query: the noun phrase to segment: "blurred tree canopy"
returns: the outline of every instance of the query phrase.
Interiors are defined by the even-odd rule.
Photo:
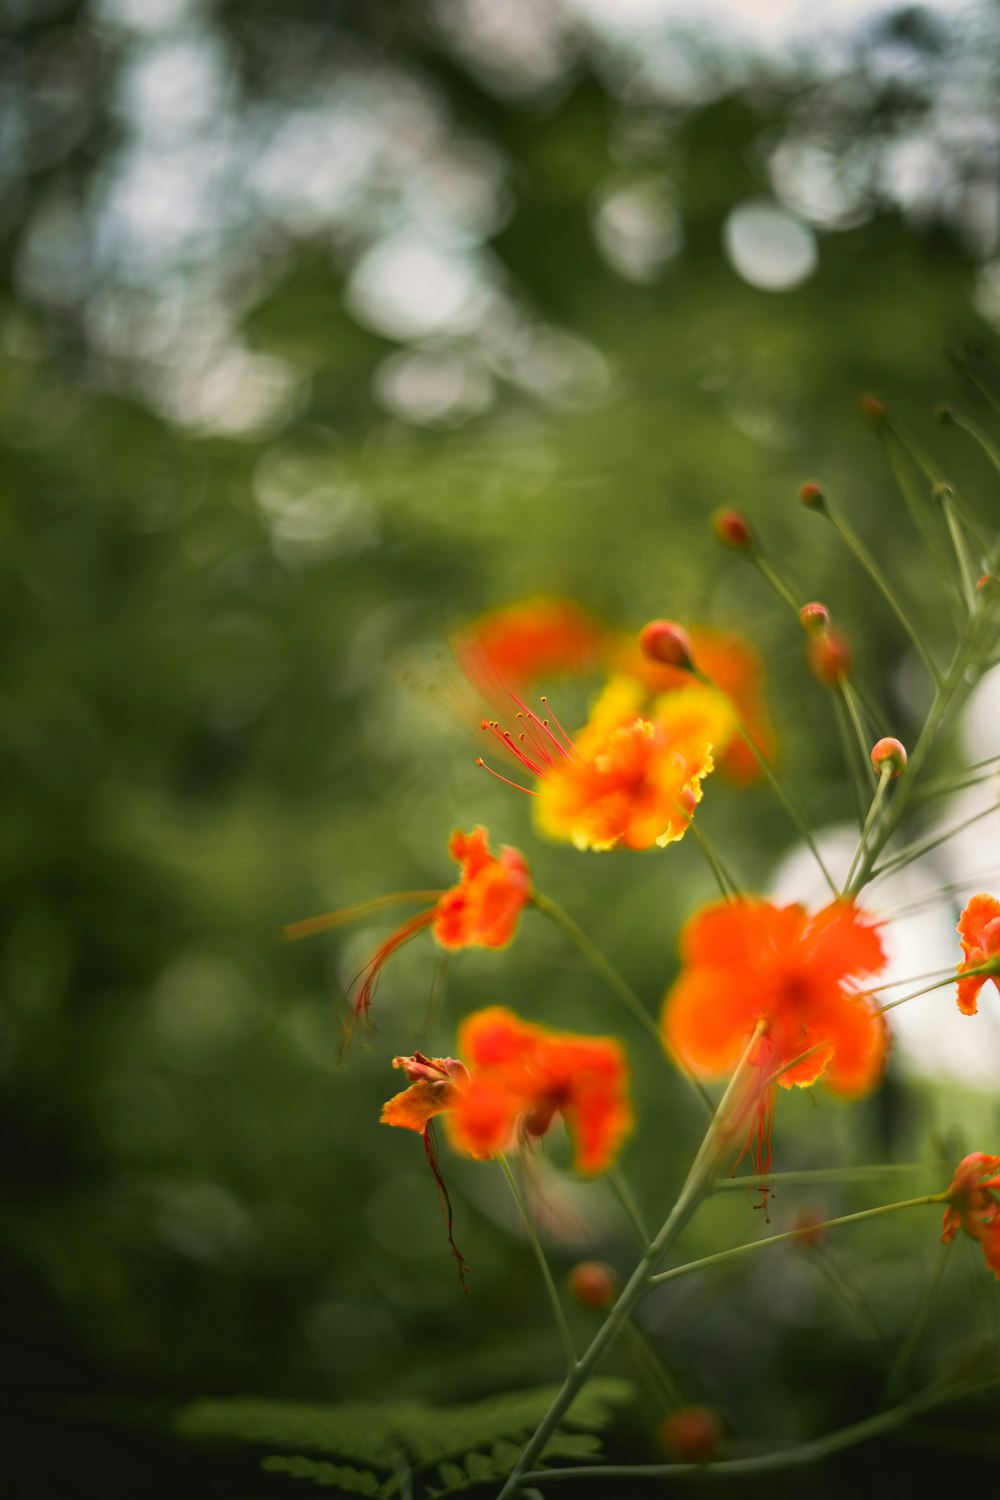
[[[54,1415],[87,1447],[67,1399],[125,1393],[165,1402],[218,1391],[308,1396],[477,1396],[557,1377],[546,1306],[499,1189],[473,1162],[450,1164],[474,1293],[458,1295],[419,1145],[376,1126],[394,1052],[450,1050],[456,1018],[473,1004],[507,1000],[554,1024],[607,1026],[605,998],[556,935],[531,920],[509,954],[459,955],[445,973],[418,943],[386,969],[374,1038],[338,1067],[336,999],[385,929],[376,925],[290,949],[279,942],[281,923],[387,891],[449,882],[448,833],[476,822],[528,850],[539,881],[585,922],[654,1007],[674,968],[673,930],[707,882],[695,850],[593,859],[535,844],[523,800],[483,776],[449,714],[448,632],[485,608],[531,594],[569,595],[626,628],[658,613],[743,628],[766,654],[784,765],[816,822],[834,820],[847,804],[819,688],[801,686],[801,638],[756,577],[715,544],[708,521],[720,504],[744,508],[799,589],[853,622],[862,677],[907,728],[922,710],[892,669],[901,649],[895,620],[794,499],[802,479],[822,477],[933,622],[942,602],[855,398],[873,388],[977,499],[987,479],[980,457],[930,428],[933,402],[958,388],[943,354],[972,347],[988,373],[1000,314],[997,6],[887,10],[774,47],[637,6],[474,1],[16,0],[0,33],[0,429],[3,819],[2,1017],[8,1396],[24,1412],[25,1494],[81,1493],[44,1439]],[[637,1089],[664,1156],[635,1158],[642,1190],[656,1203],[694,1138],[649,1060],[636,1056]],[[764,797],[722,792],[711,809],[759,887],[790,839]],[[582,1246],[554,1213],[557,1254],[614,1253],[621,1227],[601,1198]],[[796,1428],[798,1371],[815,1353],[754,1345]],[[905,1083],[895,1104],[870,1108],[861,1127],[906,1148]],[[845,1127],[836,1111],[800,1129],[828,1139]],[[679,1339],[698,1345],[696,1311],[687,1308]],[[831,1344],[830,1364],[851,1379],[850,1354]],[[709,1383],[724,1376],[707,1335]]]

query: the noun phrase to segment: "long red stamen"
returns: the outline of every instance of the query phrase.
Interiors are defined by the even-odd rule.
[[[433,1131],[433,1120],[428,1120],[423,1131],[424,1151],[436,1182],[442,1212],[445,1220],[447,1236],[450,1249],[458,1265],[458,1280],[463,1292],[468,1292],[466,1273],[469,1268],[453,1237],[453,1207],[439,1165],[439,1157],[437,1141]]]
[[[440,890],[419,890],[395,892],[377,896],[344,908],[285,925],[281,929],[284,937],[291,941],[326,931],[351,921],[359,919],[386,906],[406,901],[416,901],[436,903],[445,892]]]
[[[510,697],[517,706],[516,716],[522,727],[516,738],[496,720],[483,719],[481,727],[490,734],[533,776],[541,777],[561,760],[579,759],[575,746],[557,719],[551,718],[559,734],[554,733],[549,718],[540,718],[513,692]],[[535,795],[532,789],[526,788],[495,771],[480,757],[476,762],[499,779],[519,790]],[[541,701],[547,706],[547,700],[543,697]]]
[[[767,1085],[763,1081],[770,1070],[769,1047],[757,1058],[756,1065],[760,1071],[761,1077],[745,1141],[731,1169],[731,1176],[735,1174],[741,1162],[749,1154],[753,1169],[752,1174],[753,1180],[747,1195],[759,1195],[759,1201],[752,1206],[764,1210],[765,1221],[769,1222],[768,1201],[772,1191],[768,1181],[772,1168],[772,1136],[777,1084],[774,1080]]]
[[[419,932],[432,923],[436,914],[436,906],[419,913],[393,932],[379,947],[351,982],[347,994],[361,980],[353,1006],[354,1018],[350,1030],[359,1020],[369,1021],[371,1004],[384,963],[402,946]]]

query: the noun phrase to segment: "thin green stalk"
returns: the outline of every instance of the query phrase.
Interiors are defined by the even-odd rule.
[[[886,1411],[807,1442],[772,1453],[745,1458],[702,1463],[578,1466],[526,1473],[524,1481],[611,1478],[635,1479],[640,1478],[664,1479],[692,1477],[706,1478],[762,1473],[809,1465],[833,1453],[856,1446],[887,1433],[933,1407],[963,1400],[990,1389],[1000,1382],[1000,1367],[968,1380],[933,1387]]]
[[[607,1170],[606,1177],[642,1248],[649,1243],[650,1236],[641,1211],[633,1195],[618,1166],[614,1164]]]
[[[761,555],[757,550],[752,550],[748,553],[750,560],[764,578],[781,599],[798,615],[800,604],[789,587],[773,567]]]
[[[708,838],[699,827],[695,819],[691,818],[688,825],[688,832],[693,835],[710,868],[724,900],[728,902],[732,901],[739,887],[726,870]]]
[[[574,1369],[577,1357],[565,1313],[546,1257],[515,1175],[505,1157],[502,1153],[496,1153],[496,1159],[499,1163],[506,1179],[538,1262],[550,1300],[569,1368]]]
[[[840,692],[835,692],[832,700],[842,756],[846,766],[852,790],[859,829],[863,827],[866,815],[865,806],[868,790],[867,781],[863,778],[857,762],[849,717],[843,697]]]
[[[927,552],[934,561],[941,577],[949,580],[947,558],[932,528],[929,524],[923,495],[914,495],[909,477],[896,450],[896,443],[906,452],[906,444],[894,430],[895,445],[887,435],[884,446],[893,476]]]
[[[642,1367],[653,1383],[659,1386],[669,1405],[675,1409],[683,1405],[683,1400],[668,1371],[643,1332],[630,1317],[623,1325],[623,1335],[635,1362]]]
[[[820,1247],[819,1252],[814,1258],[815,1264],[845,1305],[863,1322],[868,1324],[877,1342],[881,1345],[887,1363],[890,1357],[886,1333],[870,1301],[861,1290],[859,1285],[852,1285],[847,1282],[828,1255],[824,1253],[824,1248]]]
[[[945,1191],[882,1205],[800,1228],[789,1230],[719,1252],[651,1276],[650,1285],[658,1285],[737,1258],[776,1244],[813,1236],[819,1232],[883,1215],[887,1213],[923,1205],[944,1203],[948,1197]]]
[[[903,865],[909,864],[943,844],[978,822],[996,812],[1000,806],[999,802],[993,806],[983,809],[950,828],[943,833],[923,842],[915,841],[888,859],[881,865],[872,870],[870,878],[875,879]]]
[[[768,1174],[771,1182],[788,1186],[801,1185],[812,1185],[825,1182],[863,1182],[898,1173],[925,1172],[929,1169],[925,1163],[883,1164],[849,1167],[792,1170]],[[713,1191],[720,1191],[753,1187],[757,1180],[753,1175],[717,1179],[713,1184]]]
[[[920,806],[941,796],[951,795],[958,791],[986,783],[993,779],[1000,777],[1000,757],[990,757],[986,764],[990,769],[980,770],[972,766],[967,768],[968,773],[964,778],[956,780],[942,779],[926,786],[914,797],[914,804]]]
[[[895,1395],[902,1385],[906,1370],[930,1310],[939,1297],[945,1273],[953,1258],[940,1255],[935,1255],[933,1271],[925,1281],[916,1309],[909,1321],[905,1338],[897,1350],[888,1373],[882,1397],[882,1402]]]
[[[819,513],[826,516],[841,539],[878,588],[921,657],[926,668],[936,685],[941,682],[941,673],[912,622],[899,602],[894,591],[874,559],[854,531],[832,508],[827,498],[819,509]]]
[[[658,1052],[670,1063],[658,1025],[645,1009],[637,994],[586,933],[564,909],[551,899],[536,890],[532,897],[533,905],[560,928],[578,948],[584,957],[655,1040]],[[700,1082],[678,1061],[675,1065],[698,1096],[710,1118],[715,1108]]]
[[[839,895],[838,889],[822,857],[808,824],[800,810],[778,780],[766,758],[762,753],[738,716],[734,716],[734,723],[741,738],[746,744],[766,776],[797,830],[810,850],[834,897]],[[711,678],[695,665],[693,675],[704,684],[720,695],[725,696]]]
[[[850,890],[852,879],[859,863],[868,850],[868,839],[872,829],[878,820],[883,800],[889,781],[893,779],[892,767],[883,763],[873,798],[860,832],[858,843],[844,885],[845,897]]]
[[[750,1060],[764,1023],[759,1024],[754,1031],[709,1126],[676,1201],[656,1236],[648,1245],[634,1271],[588,1348],[570,1369],[554,1401],[527,1444],[497,1500],[509,1500],[520,1491],[526,1473],[545,1447],[570,1405],[608,1347],[614,1342],[633,1307],[652,1282],[652,1269],[682,1231],[711,1188],[712,1175],[722,1151],[743,1118],[747,1105],[745,1085],[752,1064]]]
[[[976,574],[973,568],[959,523],[958,509],[953,494],[949,486],[942,486],[936,492],[948,529],[962,582],[966,605],[970,614],[974,612],[976,596]]]

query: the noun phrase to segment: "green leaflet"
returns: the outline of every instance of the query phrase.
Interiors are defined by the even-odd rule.
[[[398,1493],[400,1470],[422,1474],[431,1489],[415,1488],[415,1493],[455,1494],[479,1482],[509,1472],[523,1444],[545,1412],[559,1388],[553,1385],[442,1408],[421,1401],[351,1402],[333,1406],[249,1397],[199,1400],[180,1409],[173,1420],[177,1434],[186,1441],[246,1446],[270,1450],[261,1465],[267,1472],[282,1473],[346,1493],[391,1496]],[[545,1452],[545,1458],[590,1456],[601,1448],[597,1434],[609,1426],[616,1409],[631,1399],[632,1386],[619,1378],[594,1379],[583,1388]],[[337,1463],[307,1455],[330,1455]]]

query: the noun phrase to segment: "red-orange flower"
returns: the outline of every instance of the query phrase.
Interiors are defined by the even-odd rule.
[[[436,898],[432,904],[394,930],[369,959],[357,977],[354,1018],[367,1018],[381,970],[389,957],[427,926],[440,946],[449,950],[471,947],[500,948],[512,940],[521,911],[532,899],[531,872],[522,853],[506,845],[496,857],[489,849],[487,829],[479,825],[467,834],[455,829],[449,843],[449,852],[460,865],[460,879],[455,886],[445,891],[402,892],[287,926],[284,935],[293,939],[336,926],[398,900]]]
[[[765,1177],[770,1163],[769,1135],[774,1099],[774,1074],[784,1088],[809,1086],[822,1077],[830,1088],[843,1095],[860,1095],[872,1087],[881,1075],[887,1050],[887,1032],[881,1013],[869,997],[857,990],[860,981],[883,970],[886,960],[875,923],[848,901],[836,900],[812,916],[799,904],[779,907],[760,899],[748,898],[706,906],[688,923],[681,936],[682,972],[665,999],[661,1024],[668,1049],[696,1074],[710,1078],[733,1070],[760,1027],[759,1039],[749,1060],[758,1070],[760,1086],[749,1145],[754,1150],[756,1170]]]
[[[518,738],[494,721],[483,724],[537,781],[536,788],[520,788],[536,795],[536,820],[541,831],[551,838],[569,840],[579,849],[608,850],[622,845],[636,850],[665,845],[682,837],[702,793],[701,781],[713,770],[711,730],[703,715],[697,713],[675,731],[634,713],[634,689],[625,683],[620,695],[613,685],[600,700],[590,721],[574,739],[520,704]]]
[[[502,1149],[518,1129],[527,1137],[541,1137],[559,1113],[573,1142],[575,1168],[590,1175],[607,1169],[633,1121],[628,1095],[628,1067],[622,1047],[615,1039],[554,1032],[526,1023],[505,1007],[492,1007],[468,1017],[459,1031],[459,1051],[469,1063],[470,1080],[461,1090],[445,1121],[453,1143],[474,1157],[486,1157]]]
[[[981,1245],[986,1263],[1000,1280],[1000,1157],[973,1152],[960,1162],[948,1190],[948,1206],[945,1211],[942,1228],[942,1242],[946,1244],[952,1241],[960,1228]]]
[[[600,665],[607,631],[602,622],[570,600],[555,598],[534,598],[495,610],[478,618],[455,636],[453,643],[456,659],[469,680],[491,701],[514,692],[522,693],[535,683],[560,676],[587,672]]]
[[[980,893],[972,897],[961,914],[957,929],[966,963],[959,965],[957,1001],[960,1010],[968,1016],[977,1013],[979,992],[989,977],[1000,991],[1000,901],[989,895]],[[996,961],[996,971],[991,975],[980,974],[962,978],[968,968],[980,968],[992,961]]]

